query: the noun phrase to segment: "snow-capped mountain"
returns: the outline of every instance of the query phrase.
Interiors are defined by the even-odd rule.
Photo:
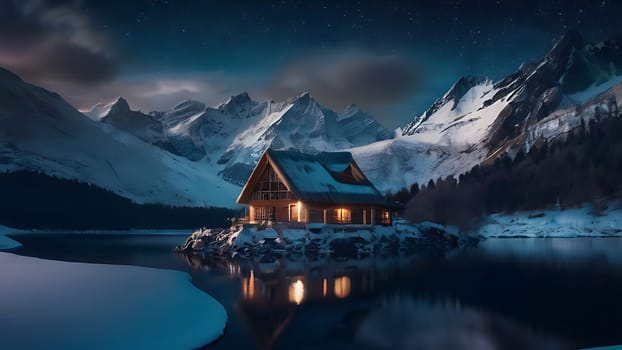
[[[0,171],[28,170],[93,184],[140,203],[159,203],[173,205],[200,206],[210,205],[231,207],[239,188],[223,181],[212,172],[207,164],[197,163],[162,150],[106,123],[93,121],[72,107],[57,94],[27,83],[8,71],[0,68]],[[112,120],[116,120],[117,107],[126,110],[121,100],[110,110]]]
[[[6,70],[0,70],[0,171],[30,170],[91,183],[138,202],[201,206],[207,205],[232,206],[242,184],[265,149],[296,149],[307,152],[349,150],[371,181],[382,191],[395,191],[414,183],[425,184],[431,179],[458,175],[481,163],[523,147],[527,149],[541,140],[551,140],[592,119],[617,115],[622,88],[622,39],[605,41],[594,45],[585,43],[577,33],[566,33],[540,61],[521,65],[516,72],[496,81],[475,77],[462,77],[425,112],[419,115],[395,138],[372,117],[352,104],[339,113],[322,106],[307,93],[286,101],[255,101],[244,92],[213,108],[194,100],[183,101],[167,111],[147,114],[131,110],[128,102],[121,98],[106,104],[99,104],[82,115],[56,94],[26,83]]]
[[[172,150],[171,145],[167,141],[163,134],[163,128],[161,122],[152,116],[136,111],[132,111],[127,101],[122,97],[118,97],[113,104],[109,104],[108,113],[98,120],[104,123],[110,124],[119,129],[132,134],[136,136],[140,139],[146,142],[157,145],[168,150]]]
[[[81,109],[80,112],[92,119],[98,121],[105,117],[110,111],[113,105],[117,102],[118,98],[108,102],[100,102],[94,105],[88,109]]]
[[[265,112],[252,126],[238,134],[227,148],[223,156],[217,162],[225,165],[222,176],[235,183],[243,184],[252,169],[265,149],[269,147],[276,149],[295,149],[310,153],[344,149],[390,138],[391,134],[373,118],[356,107],[350,106],[341,113],[337,113],[321,105],[306,93],[294,99],[283,103],[274,103],[270,101],[263,104]]]
[[[187,100],[178,104],[168,111],[162,112],[152,112],[149,116],[136,112],[129,112],[123,107],[123,117],[115,116],[114,108],[101,120],[112,124],[146,141],[160,146],[165,149],[194,161],[211,165],[216,172],[226,180],[239,185],[243,184],[264,150],[270,147],[277,149],[296,149],[308,152],[313,152],[343,149],[367,144],[392,137],[390,133],[371,116],[356,106],[350,105],[341,113],[335,112],[319,104],[307,93],[283,102],[266,101],[260,102],[252,100],[246,92],[231,97],[225,102],[215,107],[208,107],[197,101]],[[142,122],[131,123],[133,127],[128,127],[127,118],[132,118],[131,114]],[[152,124],[154,120],[159,124],[159,128]]]
[[[431,179],[458,175],[488,159],[493,159],[517,144],[527,146],[540,136],[551,138],[568,130],[564,123],[580,123],[580,119],[569,117],[594,112],[596,105],[611,104],[610,99],[605,102],[591,98],[608,89],[615,89],[622,80],[622,38],[587,45],[577,32],[567,32],[559,39],[540,61],[521,65],[516,72],[495,82],[485,78],[465,77],[458,80],[444,96],[435,101],[431,107],[403,128],[402,135],[394,139],[352,149],[354,157],[372,181],[383,191],[395,191],[403,187],[408,187],[414,183],[425,184]],[[389,183],[383,179],[393,179]]]
[[[607,85],[617,82],[610,88],[598,93],[583,103],[576,106],[558,109],[546,117],[528,126],[523,134],[513,140],[515,142],[511,145],[514,150],[522,148],[527,152],[536,143],[544,141],[550,142],[560,137],[564,137],[574,130],[585,125],[589,126],[590,121],[610,117],[620,117],[622,109],[620,103],[622,100],[622,83],[621,79],[612,79]],[[602,90],[598,88],[595,90]]]

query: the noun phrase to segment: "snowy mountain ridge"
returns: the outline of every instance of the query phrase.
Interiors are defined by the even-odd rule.
[[[415,118],[395,137],[371,116],[352,104],[339,113],[323,106],[306,93],[285,101],[255,101],[246,93],[241,93],[214,107],[192,100],[183,101],[167,111],[147,113],[132,111],[126,99],[117,98],[110,103],[102,103],[87,111],[88,117],[74,109],[57,94],[29,84],[10,72],[0,68],[0,171],[31,170],[93,184],[140,203],[200,206],[213,205],[232,207],[240,188],[265,149],[295,149],[306,152],[349,150],[370,180],[382,191],[387,192],[466,172],[474,166],[522,148],[527,150],[535,143],[560,137],[588,120],[617,115],[622,88],[622,40],[618,38],[593,45],[585,43],[577,33],[570,32],[561,37],[540,61],[520,65],[516,72],[496,81],[477,77],[462,77],[427,110]]]
[[[239,188],[223,181],[212,173],[208,165],[194,162],[162,150],[131,135],[105,122],[98,122],[90,119],[72,107],[57,94],[27,83],[8,71],[0,68],[0,171],[28,170],[68,179],[74,179],[106,189],[138,203],[159,203],[177,206],[212,206],[232,207]]]
[[[321,105],[307,93],[282,102],[267,101],[259,102],[251,99],[247,92],[243,92],[214,107],[209,107],[198,101],[187,100],[181,102],[168,111],[162,112],[153,112],[147,115],[135,111],[133,116],[125,112],[124,117],[115,117],[116,111],[109,107],[109,113],[101,119],[150,143],[194,161],[210,164],[224,179],[238,185],[242,185],[263,152],[269,147],[280,149],[296,149],[307,152],[338,150],[362,145],[392,137],[390,133],[370,115],[351,104],[339,114]],[[144,120],[141,127],[127,127],[128,123],[134,125],[138,122],[126,120],[130,118]]]
[[[494,159],[509,151],[515,152],[517,147],[527,147],[539,138],[552,139],[564,134],[581,122],[577,116],[592,118],[598,106],[602,112],[617,108],[619,98],[613,91],[620,88],[622,80],[622,37],[593,44],[586,44],[580,34],[570,31],[561,36],[540,61],[521,65],[516,72],[494,82],[486,78],[464,77],[460,79],[426,111],[404,127],[400,137],[352,149],[353,156],[371,180],[382,191],[396,191],[402,188],[409,188],[413,183],[425,184],[430,180],[458,175],[485,161]],[[606,102],[599,94],[609,94]]]

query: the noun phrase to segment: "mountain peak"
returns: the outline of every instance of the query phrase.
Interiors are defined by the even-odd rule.
[[[131,110],[130,109],[130,107],[127,101],[127,100],[120,96],[116,98],[115,102],[111,105],[110,109],[110,113],[122,112]]]
[[[230,96],[230,97],[222,106],[234,105],[238,105],[248,103],[252,100],[246,91],[243,92],[239,94]]]
[[[585,45],[585,41],[582,36],[578,31],[574,30],[570,30],[563,33],[555,42],[553,46],[546,55],[547,59],[552,59],[557,58],[566,57],[570,54],[573,49],[577,50],[583,48]]]
[[[250,97],[246,91],[239,94],[230,96],[230,98],[224,103],[218,106],[218,110],[219,109],[225,112],[234,116],[240,117],[244,117],[248,116],[253,105],[254,101]]]
[[[312,99],[309,92],[307,91],[304,92],[295,98],[293,98],[292,103],[304,104],[308,104]]]
[[[454,83],[445,96],[447,101],[448,100],[452,99],[457,102],[464,96],[469,89],[486,81],[486,78],[477,76],[468,75],[460,78]]]

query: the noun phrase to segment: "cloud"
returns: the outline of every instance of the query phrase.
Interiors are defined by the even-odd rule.
[[[297,95],[304,91],[308,91],[322,103],[338,110],[351,103],[355,103],[366,108],[375,109],[401,101],[405,98],[414,94],[422,78],[421,72],[415,63],[396,54],[381,54],[357,50],[345,51],[299,57],[288,64],[276,74],[275,78],[264,93],[276,99],[282,99]]]
[[[31,1],[7,0],[0,3],[0,65],[16,72],[26,79],[36,83],[51,82],[70,82],[78,84],[95,84],[111,80],[117,74],[118,62],[115,50],[105,37],[95,29],[90,19],[81,12],[79,3],[54,6],[44,1]]]

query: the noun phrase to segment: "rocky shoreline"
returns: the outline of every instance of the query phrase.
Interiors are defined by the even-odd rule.
[[[400,222],[392,226],[370,226],[308,225],[297,227],[267,223],[257,224],[238,224],[222,229],[200,229],[193,232],[183,244],[175,248],[176,252],[188,254],[206,254],[231,258],[252,259],[267,263],[285,257],[299,256],[316,257],[325,256],[351,258],[362,258],[376,254],[413,254],[423,252],[441,252],[462,247],[476,245],[479,239],[460,232],[456,229],[428,222],[414,224]]]

